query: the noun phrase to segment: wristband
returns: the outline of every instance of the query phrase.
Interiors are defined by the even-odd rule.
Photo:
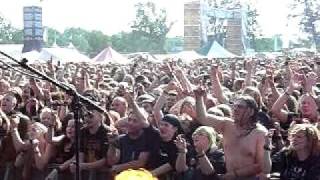
[[[187,150],[185,149],[183,150],[178,150],[178,153],[182,154],[186,154],[187,152]]]
[[[199,154],[195,157],[199,159],[200,158],[202,158],[207,155],[204,153],[200,153],[202,154]]]

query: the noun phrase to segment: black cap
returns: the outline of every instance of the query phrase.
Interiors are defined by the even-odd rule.
[[[162,121],[164,121],[168,123],[177,128],[177,133],[180,134],[184,134],[184,132],[182,128],[179,120],[177,116],[173,114],[166,114],[162,119]]]

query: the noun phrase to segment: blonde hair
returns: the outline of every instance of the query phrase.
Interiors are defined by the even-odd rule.
[[[320,133],[316,126],[311,124],[296,124],[290,128],[289,131],[289,135],[291,136],[298,133],[298,132],[303,131],[305,134],[310,147],[307,148],[310,150],[311,156],[315,156],[319,155],[320,151]]]
[[[44,113],[49,113],[52,117],[52,115],[56,117],[54,117],[55,119],[55,124],[56,124],[54,128],[56,129],[54,130],[61,130],[62,126],[62,124],[58,115],[57,111],[55,111],[47,107],[46,107],[42,108],[42,109],[39,116],[40,117],[40,121],[42,121],[42,120]]]
[[[48,131],[48,128],[46,126],[39,122],[33,122],[31,125],[31,127],[34,127],[41,135],[45,135]]]
[[[157,178],[153,176],[150,172],[144,169],[135,170],[129,169],[122,172],[115,177],[115,180],[157,180]]]
[[[199,133],[204,133],[207,137],[209,141],[209,147],[211,148],[218,145],[216,145],[217,143],[217,133],[212,127],[206,126],[201,126],[197,128],[192,135],[193,136]]]

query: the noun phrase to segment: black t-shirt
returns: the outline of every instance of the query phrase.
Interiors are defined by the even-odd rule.
[[[91,134],[87,128],[82,129],[81,132],[80,152],[83,152],[85,155],[85,162],[94,162],[103,158],[106,157],[107,152],[108,148],[107,136],[108,132],[107,128],[103,125],[101,125],[98,130],[95,134]]]
[[[314,157],[316,156],[311,156],[306,159],[307,160],[301,161],[300,161],[295,154],[287,149],[286,149],[274,155],[272,159],[273,167],[272,167],[274,172],[280,172],[280,175],[281,179],[288,180],[320,180],[320,156]]]
[[[159,163],[159,159],[160,137],[158,131],[151,126],[147,127],[149,128],[145,128],[139,138],[135,139],[131,139],[128,135],[124,135],[120,137],[119,141],[120,155],[120,159],[119,164],[127,163],[131,161],[137,160],[139,157],[140,153],[145,152],[150,152],[146,167],[147,169],[151,169],[156,168]]]
[[[56,155],[51,161],[52,163],[61,164],[65,162],[73,157],[75,153],[75,144],[70,142],[70,140],[66,137],[64,137],[64,138],[60,144],[56,146]]]
[[[214,150],[212,149],[206,152],[206,155],[213,166],[215,171],[215,173],[208,175],[203,174],[200,169],[198,160],[196,157],[197,154],[193,148],[188,156],[188,153],[187,156],[187,163],[189,167],[188,171],[187,171],[183,173],[179,174],[179,179],[190,180],[195,180],[193,179],[200,180],[219,180],[218,174],[224,174],[226,173],[225,160],[223,151],[219,150]]]
[[[161,141],[160,146],[160,165],[167,164],[165,163],[170,163],[170,164],[173,169],[175,169],[175,165],[177,156],[178,150],[173,140],[168,142]]]

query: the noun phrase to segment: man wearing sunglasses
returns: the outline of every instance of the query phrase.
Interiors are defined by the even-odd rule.
[[[101,171],[102,167],[103,167],[107,164],[106,158],[108,146],[107,135],[109,131],[106,125],[103,123],[105,116],[101,113],[95,110],[88,107],[84,109],[83,116],[84,127],[81,131],[80,136],[81,136],[80,143],[80,169],[82,172],[82,179],[89,179],[91,178],[99,180],[106,179],[106,173]],[[93,93],[87,94],[85,92],[84,96],[93,101],[97,103],[100,102],[99,98],[96,93],[92,92]],[[72,172],[75,172],[75,163],[70,166]]]

